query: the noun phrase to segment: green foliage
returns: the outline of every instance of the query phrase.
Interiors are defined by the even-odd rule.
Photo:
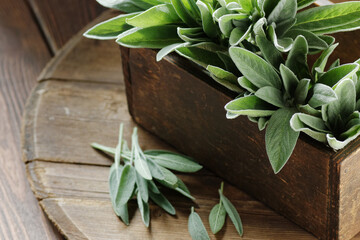
[[[132,136],[132,145],[131,150],[128,149],[126,141],[122,139],[123,133],[123,124],[120,124],[119,141],[116,148],[111,148],[96,143],[92,143],[92,147],[114,156],[114,164],[110,167],[109,182],[109,187],[110,197],[114,211],[126,225],[129,225],[128,202],[136,195],[138,206],[144,223],[148,228],[150,221],[149,199],[162,208],[171,215],[175,215],[176,211],[172,205],[160,191],[155,182],[154,179],[163,186],[170,188],[193,200],[194,200],[185,184],[175,175],[169,169],[176,170],[182,172],[195,172],[203,168],[192,159],[186,156],[168,151],[160,150],[148,150],[144,152],[141,149],[138,141],[137,130],[135,127]]]

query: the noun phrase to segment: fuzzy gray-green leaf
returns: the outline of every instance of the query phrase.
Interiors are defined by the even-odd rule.
[[[294,95],[295,102],[298,104],[304,104],[305,101],[308,94],[309,87],[310,83],[310,79],[307,79],[305,78],[300,80],[295,90]]]
[[[239,86],[237,81],[237,77],[234,74],[223,69],[215,66],[209,65],[207,68],[207,69],[210,73],[212,78],[219,83],[229,89],[236,92],[242,92],[242,90]]]
[[[150,191],[149,194],[150,197],[152,201],[153,201],[160,207],[170,214],[173,215],[177,214],[176,213],[175,209],[169,201],[160,193],[159,194],[155,193],[152,191]]]
[[[182,42],[182,40],[178,37],[177,32],[177,26],[169,25],[162,26],[158,26],[141,29],[137,28],[134,28],[120,34],[117,39],[116,42],[123,46],[127,47],[136,48],[156,48],[154,49],[162,48],[169,45],[176,43]]]
[[[260,36],[256,36],[256,42],[260,49],[262,54],[266,60],[272,64],[277,70],[281,64],[284,62],[282,55],[276,48],[272,42],[270,41],[265,37]]]
[[[283,168],[290,157],[296,144],[300,132],[295,132],[290,125],[290,120],[292,116],[297,110],[288,108],[283,108],[276,111],[271,117],[267,126],[266,131],[265,139],[266,145],[266,151],[270,161],[272,167],[275,173],[277,173]]]
[[[231,101],[225,105],[225,109],[229,112],[237,114],[245,115],[255,117],[260,117],[271,116],[275,111],[273,106],[257,97],[253,95],[249,96],[248,96],[235,99]]]
[[[143,201],[142,197],[141,196],[140,192],[138,192],[137,197],[137,201],[138,205],[141,215],[143,221],[146,227],[149,227],[150,219],[150,211],[149,206],[147,202],[148,201]]]
[[[94,26],[85,32],[84,35],[85,37],[90,38],[105,40],[106,39],[115,39],[119,36],[118,35],[125,31],[129,30],[132,27],[126,23],[126,19],[137,15],[139,13],[133,13],[129,14],[123,14],[100,23]]]
[[[231,47],[229,51],[231,57],[235,63],[237,67],[244,76],[256,86],[260,88],[267,86],[272,86],[276,88],[281,89],[281,81],[278,75],[271,65],[263,59],[251,52],[245,49],[236,47]]]
[[[306,40],[303,36],[299,35],[295,40],[292,48],[290,51],[285,64],[290,70],[292,70],[299,79],[304,78],[308,78],[310,77],[307,63],[308,45]]]
[[[228,198],[226,198],[220,191],[220,199],[226,211],[240,236],[244,235],[243,234],[243,229],[242,222],[240,216],[235,207],[230,201]]]
[[[277,107],[284,107],[285,105],[283,98],[283,94],[282,91],[276,88],[269,86],[268,86],[260,88],[257,92],[256,90],[255,95],[256,96],[261,99],[268,103],[269,103]]]
[[[295,0],[280,0],[267,18],[270,25],[273,22],[278,23],[284,20],[291,19],[289,18],[294,18],[297,10],[297,1]]]
[[[209,222],[212,233],[215,234],[219,232],[222,228],[225,222],[226,215],[226,211],[221,201],[220,203],[216,204],[212,209],[209,216]]]
[[[329,57],[334,50],[338,45],[339,44],[333,44],[335,45],[331,45],[328,49],[324,50],[320,56],[315,62],[313,65],[312,70],[313,75],[315,73],[315,69],[318,68],[322,71],[324,71],[326,65]]]
[[[210,38],[215,38],[218,34],[218,30],[217,32],[218,27],[214,21],[213,16],[212,18],[213,10],[211,6],[208,2],[199,0],[196,3],[200,11],[201,15],[202,22],[202,26],[204,31]]]
[[[151,158],[154,162],[163,167],[181,172],[196,172],[198,171],[203,167],[197,163],[190,158],[183,155],[174,153],[167,151],[159,151],[153,150],[151,151],[145,151],[145,154],[149,156],[149,154]]]
[[[135,173],[135,169],[130,165],[126,164],[123,169],[121,173],[118,190],[116,196],[115,200],[116,206],[120,206],[126,204],[131,197],[135,186],[136,177]]]
[[[139,191],[141,197],[144,202],[148,202],[149,195],[148,193],[148,189],[147,180],[143,178],[140,174],[136,172],[136,184]]]
[[[207,232],[205,227],[199,215],[195,212],[194,213],[194,209],[192,206],[190,217],[189,215],[188,224],[188,230],[192,239],[195,240],[210,240],[210,239]]]
[[[283,82],[284,87],[289,96],[293,96],[295,90],[299,83],[299,81],[296,76],[289,68],[282,64],[280,66],[280,71]]]
[[[327,72],[318,79],[318,83],[322,83],[330,87],[334,88],[337,84],[341,82],[341,80],[347,78],[351,77],[358,71],[359,67],[359,65],[355,63],[351,63],[353,64],[345,64],[338,67],[332,69]]]
[[[309,103],[309,105],[315,108],[331,102],[337,100],[337,97],[333,89],[330,87],[326,85],[319,83],[318,83],[314,85],[313,90],[313,94],[310,99],[308,103]]]
[[[125,21],[130,25],[141,28],[146,28],[155,26],[159,26],[163,25],[180,23],[182,22],[181,20],[176,13],[174,7],[170,4],[162,4],[153,7],[141,13],[134,17],[130,18],[129,18]]]

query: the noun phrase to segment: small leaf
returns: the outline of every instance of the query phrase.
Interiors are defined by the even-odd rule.
[[[221,201],[220,203],[216,204],[212,209],[209,216],[209,222],[212,233],[215,234],[219,232],[222,228],[225,222],[226,215],[226,211]]]
[[[216,66],[209,65],[208,64],[207,69],[210,73],[211,77],[217,82],[232,91],[240,93],[242,90],[239,86],[237,81],[237,77],[234,74]]]
[[[163,209],[168,213],[171,215],[175,215],[176,213],[175,209],[174,208],[170,202],[162,195],[164,194],[158,193],[160,194],[155,193],[152,191],[150,191],[149,194],[150,197],[153,202]]]
[[[148,180],[151,180],[152,178],[152,176],[148,165],[146,159],[139,156],[140,157],[135,157],[134,162],[136,170],[142,177]]]
[[[144,202],[148,202],[149,195],[148,192],[148,187],[146,179],[142,178],[142,176],[136,172],[136,184],[139,191],[139,193],[141,197]]]
[[[309,105],[315,108],[319,107],[320,106],[331,102],[337,100],[337,97],[333,89],[330,87],[326,85],[319,83],[318,83],[314,85],[313,90],[313,94],[308,103],[309,103]]]
[[[162,170],[161,172],[160,166],[153,161],[154,160],[149,159],[148,161],[148,165],[152,176],[153,177],[156,179],[164,180],[165,177],[164,176]]]
[[[254,85],[247,79],[243,76],[238,78],[238,82],[241,87],[252,93],[254,93],[259,89]]]
[[[100,23],[94,26],[88,30],[84,33],[84,36],[88,38],[99,39],[105,40],[106,39],[115,39],[119,36],[118,35],[132,28],[132,26],[128,25],[125,20],[130,17],[136,16],[139,13],[133,13],[129,14],[123,14],[119,16],[110,19],[106,21]]]
[[[305,101],[307,97],[310,83],[310,79],[301,79],[295,90],[294,95],[295,102],[298,104],[303,104]]]
[[[266,131],[265,139],[266,145],[266,151],[273,169],[276,175],[283,168],[290,157],[296,144],[297,140],[299,136],[299,132],[295,132],[290,125],[290,120],[293,114],[296,113],[296,110],[287,108],[283,108],[276,111],[271,117],[268,124]]]
[[[284,61],[282,55],[276,48],[273,43],[269,41],[266,37],[258,36],[256,36],[256,42],[260,49],[265,59],[270,63],[277,69],[279,68],[280,64],[282,64]]]
[[[267,86],[272,86],[276,88],[281,89],[281,81],[278,75],[271,65],[261,58],[255,54],[245,49],[236,47],[231,47],[229,51],[231,57],[235,63],[237,67],[244,76],[256,86],[260,88]]]
[[[126,47],[135,48],[153,48],[157,49],[160,48],[164,48],[164,47],[172,44],[181,42],[181,40],[177,34],[177,26],[167,25],[163,25],[165,26],[160,26],[152,27],[141,29],[137,28],[133,28],[119,35],[116,41],[119,44]]]
[[[299,116],[303,115],[311,116],[310,115],[305,114],[301,113],[298,113],[294,114],[290,121],[290,124],[293,130],[299,132],[303,132],[314,139],[321,142],[326,143],[326,133],[317,131],[313,129],[309,126],[302,122]],[[317,118],[318,119],[314,122],[318,122],[323,121],[321,118]],[[312,117],[315,118],[317,117],[310,116]]]
[[[191,213],[189,217],[188,224],[188,230],[192,239],[195,240],[210,240],[210,239],[207,232],[205,227],[199,215],[195,212],[194,211],[194,207],[191,208]]]
[[[149,206],[147,202],[148,201],[143,201],[143,200],[139,191],[137,194],[137,201],[140,212],[142,217],[142,221],[143,221],[146,227],[149,227],[150,219],[150,211]]]
[[[285,37],[290,37],[295,40],[297,36],[301,35],[304,36],[307,41],[308,45],[308,46],[310,49],[323,50],[328,48],[328,44],[318,36],[312,32],[300,29],[290,29],[285,35]]]
[[[259,90],[255,92],[255,96],[256,96],[261,99],[268,103],[269,103],[277,107],[285,107],[285,102],[284,104],[283,96],[282,92],[278,89],[273,87],[267,86],[268,87],[263,87],[259,89]]]
[[[177,43],[173,44],[166,46],[159,51],[156,56],[156,60],[158,61],[162,60],[165,56],[176,50],[176,49],[181,47],[185,47],[190,44],[188,43]]]
[[[188,9],[184,6],[184,4],[182,0],[171,0],[171,2],[177,14],[182,20],[185,23],[189,26],[196,26],[197,24],[195,20],[192,16]]]
[[[130,198],[131,198],[135,185],[136,177],[135,173],[135,169],[130,165],[126,164],[121,173],[119,184],[118,192],[117,192],[115,200],[116,206],[121,206],[127,203]]]
[[[152,6],[150,5],[145,3],[141,4],[141,1],[125,0],[115,0],[117,1],[111,0],[97,0],[98,3],[105,7],[110,8],[116,9],[121,11],[129,13],[133,12],[137,12],[142,11]]]
[[[252,96],[242,97],[231,101],[225,105],[225,109],[229,112],[241,115],[245,115],[255,117],[260,117],[271,116],[275,111],[274,109],[273,111],[273,106],[253,95]]]
[[[160,192],[153,180],[147,180],[148,185],[149,189],[149,191],[153,192],[155,194],[160,194]]]
[[[248,37],[252,29],[252,25],[250,25],[246,31],[244,31],[239,27],[234,28],[231,32],[230,34],[229,41],[230,45],[235,46],[239,44]]]
[[[320,33],[324,34],[328,33],[332,33],[340,31],[345,31],[348,29],[347,24],[354,22],[360,19],[360,2],[344,2],[342,3],[329,5],[311,8],[300,12],[297,15],[297,22],[293,27],[304,29],[312,32],[316,34]],[[334,28],[340,27],[343,26],[345,27],[334,30]],[[360,25],[357,26],[360,27]]]
[[[319,78],[318,83],[322,83],[330,87],[335,88],[341,81],[342,80],[353,76],[359,69],[359,65],[357,63],[354,63],[350,64],[345,64],[338,67],[332,69],[327,72]]]
[[[338,45],[339,44],[333,44],[335,45],[331,45],[329,48],[322,52],[322,53],[318,59],[317,59],[313,65],[312,69],[312,73],[315,74],[315,69],[318,68],[322,71],[324,71],[326,65],[329,57],[334,50]]]
[[[234,206],[229,200],[230,199],[226,198],[220,191],[220,199],[226,211],[240,236],[244,235],[243,234],[243,228],[241,219],[239,215],[239,214]]]
[[[307,63],[308,45],[306,40],[303,36],[299,35],[295,40],[292,48],[287,58],[285,65],[291,70],[292,70],[299,79],[305,78],[309,78],[310,76],[308,67]]]
[[[248,17],[246,14],[229,14],[221,16],[218,20],[219,26],[219,27],[221,31],[226,37],[230,37],[230,34],[234,27],[232,21],[235,20],[239,20],[244,19]]]
[[[273,22],[277,23],[281,22],[290,18],[294,18],[297,10],[297,1],[295,0],[280,0],[267,18],[270,25]]]
[[[150,151],[145,151],[145,154],[151,158],[154,162],[163,167],[181,172],[196,172],[198,171],[203,167],[197,163],[192,159],[183,155],[170,152],[171,151],[162,151],[152,150]]]
[[[316,1],[317,0],[298,0],[297,3],[298,10],[302,9],[310,5]]]
[[[217,28],[218,28],[212,16],[213,12],[213,10],[211,6],[208,2],[199,0],[196,3],[199,9],[201,14],[202,24],[203,29],[206,34],[211,38],[215,38],[218,34]]]
[[[298,86],[299,82],[299,81],[296,76],[289,68],[282,64],[280,66],[280,71],[282,78],[284,87],[289,96],[293,96],[296,88]]]

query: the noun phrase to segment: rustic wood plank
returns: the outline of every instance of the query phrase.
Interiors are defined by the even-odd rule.
[[[24,0],[13,0],[11,1],[1,0],[0,17],[0,53],[0,111],[0,166],[0,239],[58,239],[60,236],[55,233],[51,224],[43,214],[28,184],[25,173],[24,165],[21,161],[21,157],[19,145],[20,141],[20,126],[22,111],[24,107],[25,101],[28,96],[31,89],[36,84],[36,77],[45,64],[50,58],[50,53],[32,16],[29,8]]]
[[[110,146],[116,146],[117,142],[117,135],[120,122],[123,122],[125,127],[124,137],[129,140],[131,135],[132,129],[135,125],[127,109],[126,99],[123,84],[104,84],[73,81],[62,81],[53,80],[40,83],[30,98],[24,117],[23,141],[25,161],[39,160],[67,162],[87,164],[104,165],[108,165],[112,162],[102,157],[94,150],[90,147],[90,143],[97,142]],[[150,148],[154,149],[159,148],[171,149],[169,146],[146,131],[139,129],[140,143],[145,149]]]
[[[111,83],[120,83],[122,80],[122,70],[121,59],[118,45],[113,41],[101,41],[89,39],[82,37],[83,32],[92,26],[96,23],[110,18],[116,16],[119,12],[110,10],[105,12],[93,22],[86,27],[70,40],[56,55],[47,65],[39,76],[38,80],[56,79],[67,80],[65,79],[88,81]]]
[[[45,1],[39,0],[26,0],[29,1],[32,8],[36,15],[44,33],[53,52],[56,53],[72,36],[80,31],[84,26],[103,12],[105,9],[95,1],[83,0],[49,0]]]
[[[192,174],[179,174],[178,176],[188,185],[190,190],[197,199],[196,204],[178,194],[171,191],[163,191],[177,210],[177,217],[171,217],[155,205],[151,205],[151,229],[147,229],[142,222],[134,201],[129,205],[133,216],[129,228],[121,223],[113,213],[109,199],[107,181],[109,168],[97,166],[66,164],[36,161],[27,165],[32,180],[36,181],[33,185],[37,185],[35,192],[40,192],[39,196],[47,197],[41,203],[47,213],[65,235],[72,239],[167,239],[171,238],[178,239],[190,239],[187,230],[187,220],[191,205],[197,206],[197,211],[201,216],[208,230],[209,226],[207,222],[208,215],[211,209],[219,200],[218,191],[221,179],[205,171],[196,175]],[[241,214],[244,226],[244,239],[277,239],[279,235],[284,239],[315,239],[314,237],[253,199],[230,184],[225,183],[224,194],[229,197]],[[224,230],[217,236],[223,239],[238,239],[238,234],[228,219]]]

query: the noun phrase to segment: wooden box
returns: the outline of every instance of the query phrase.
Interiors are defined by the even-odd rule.
[[[232,120],[226,119],[224,105],[234,97],[232,93],[218,85],[204,73],[202,69],[189,61],[174,54],[159,62],[155,61],[156,51],[147,49],[131,49],[121,48],[129,110],[135,121],[146,129],[168,142],[180,151],[195,158],[205,166],[220,176],[239,187],[321,239],[350,239],[360,231],[360,138],[352,142],[345,148],[336,152],[304,135],[301,135],[291,158],[280,174],[274,175],[266,154],[264,139],[264,131],[259,132],[256,124],[243,117]],[[352,51],[353,58],[346,57],[349,62],[355,60],[360,53],[346,48],[346,43],[345,48],[337,50],[342,60]],[[353,34],[344,34],[337,38],[353,39]]]

